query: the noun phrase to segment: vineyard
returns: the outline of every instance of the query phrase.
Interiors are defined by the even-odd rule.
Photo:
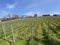
[[[46,16],[44,17],[43,15],[42,17],[34,18],[26,18],[13,20],[9,21],[1,22],[0,25],[0,45],[60,45],[60,17],[56,16],[55,17],[53,16]]]

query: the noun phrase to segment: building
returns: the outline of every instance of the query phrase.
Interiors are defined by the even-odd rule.
[[[44,14],[41,16],[50,16],[50,14]]]

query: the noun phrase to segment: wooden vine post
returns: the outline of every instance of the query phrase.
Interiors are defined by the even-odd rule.
[[[14,33],[12,24],[11,23],[11,27],[12,35],[12,42],[14,43],[15,42]]]
[[[6,39],[6,33],[5,28],[2,22],[2,29],[4,34],[3,39]]]

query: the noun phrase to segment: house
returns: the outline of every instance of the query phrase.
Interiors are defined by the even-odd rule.
[[[50,16],[50,14],[44,14],[41,16]]]

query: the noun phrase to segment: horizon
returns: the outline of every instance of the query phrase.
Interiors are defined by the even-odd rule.
[[[60,0],[0,0],[0,18],[1,18],[9,14],[13,15],[16,14],[20,16],[26,15],[29,16],[33,16],[34,14],[38,14],[38,16],[42,16],[44,14],[52,14],[50,15],[55,14],[60,14],[60,8],[59,3],[60,5]]]

